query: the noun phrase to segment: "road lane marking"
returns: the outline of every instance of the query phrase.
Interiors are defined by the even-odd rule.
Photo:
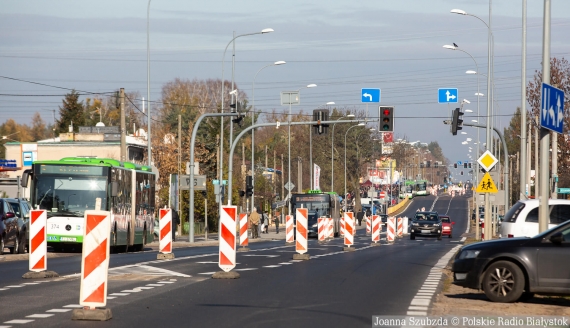
[[[234,269],[234,271],[247,271],[256,270],[259,268],[243,268],[239,269]]]
[[[83,308],[83,306],[78,304],[71,304],[63,306],[65,308]]]
[[[68,312],[72,310],[70,309],[49,309],[51,310],[47,310],[46,312],[61,313]]]
[[[127,296],[131,294],[129,293],[111,293],[113,294],[109,294],[109,296]]]
[[[270,265],[266,266],[263,267],[267,268],[274,268],[281,267],[281,265]]]
[[[146,286],[158,287],[163,286],[165,285],[163,284],[147,284]]]
[[[215,273],[216,272],[206,272],[204,273],[199,273],[197,274],[206,275],[211,275]]]
[[[51,317],[55,314],[34,314],[26,316],[26,318],[46,318]]]
[[[6,324],[24,324],[29,323],[34,321],[36,320],[31,320],[15,319],[17,320],[13,320],[4,322]]]

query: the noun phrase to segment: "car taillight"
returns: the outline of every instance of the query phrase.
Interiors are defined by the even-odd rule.
[[[512,234],[508,234],[508,236],[506,237],[510,238],[514,238],[514,235]]]

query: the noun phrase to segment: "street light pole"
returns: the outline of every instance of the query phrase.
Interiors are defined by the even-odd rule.
[[[225,55],[229,45],[233,43],[233,41],[240,37],[260,34],[264,34],[269,33],[275,31],[270,28],[266,28],[259,32],[243,34],[235,36],[232,40],[229,41],[225,48],[222,59],[222,67],[221,90],[221,113],[224,114],[224,99],[225,93],[224,72]],[[222,184],[223,178],[223,150],[224,130],[223,132],[224,126],[224,118],[222,115],[220,126],[220,145],[221,153],[219,161],[219,174],[218,172],[220,184]],[[219,206],[220,212],[221,210],[222,202],[220,201]]]
[[[148,131],[147,136],[147,141],[148,143],[147,148],[148,166],[151,166],[152,155],[151,150],[151,114],[150,91],[150,55],[149,22],[149,18],[150,6],[151,0],[149,0],[147,8],[147,126],[148,124],[147,131]]]
[[[332,125],[331,145],[331,192],[334,192],[334,148],[333,150],[334,142],[334,130],[336,123]],[[352,114],[348,114],[348,115],[341,117],[336,120],[337,121],[343,118],[352,118],[356,115]]]
[[[264,69],[271,66],[276,66],[286,64],[286,61],[277,61],[267,65],[259,69],[256,73],[253,80],[252,85],[252,111],[251,115],[252,119],[252,126],[255,125],[255,81],[258,74]],[[255,129],[252,129],[252,136],[251,153],[252,151],[251,158],[252,185],[254,185],[255,179],[255,162],[254,133]],[[255,187],[252,192],[251,201],[251,211],[253,211],[254,203],[254,197]]]
[[[311,178],[310,184],[311,188],[309,189],[313,190],[314,188],[314,178],[313,173],[314,175],[314,170],[312,160],[312,131],[313,127],[311,126],[309,126],[310,130],[310,162],[309,167],[310,165],[310,180]],[[335,105],[335,102],[328,102],[324,105]]]
[[[344,211],[345,213],[347,209],[347,201],[346,197],[347,193],[347,176],[346,178],[347,167],[346,163],[347,163],[346,155],[346,151],[347,135],[350,130],[351,129],[355,127],[363,126],[366,124],[362,122],[358,124],[348,128],[345,134],[344,147],[345,145],[344,167],[345,165],[344,176],[344,202],[345,206]]]

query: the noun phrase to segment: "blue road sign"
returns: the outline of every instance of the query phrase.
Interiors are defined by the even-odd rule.
[[[438,91],[438,102],[441,103],[458,103],[458,89],[456,88],[439,88]]]
[[[541,118],[540,123],[542,127],[561,134],[563,133],[564,111],[564,93],[563,91],[548,84],[542,82],[541,95]]]
[[[458,160],[457,165],[462,165],[462,163],[463,162],[459,161]]]
[[[361,89],[361,102],[364,103],[379,103],[380,101],[380,97],[381,93],[380,89],[363,89],[365,88]]]

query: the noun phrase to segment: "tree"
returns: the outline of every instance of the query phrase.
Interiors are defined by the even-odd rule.
[[[33,141],[37,141],[42,140],[48,138],[52,136],[52,132],[51,130],[46,124],[43,120],[41,116],[37,111],[32,118],[31,136],[33,140]]]
[[[77,133],[79,126],[85,125],[85,119],[83,103],[82,101],[79,101],[79,94],[74,90],[72,90],[71,93],[66,94],[62,102],[62,106],[59,107],[60,118],[57,122],[57,131],[60,133],[65,133],[69,131],[68,126],[73,124],[73,131]]]

